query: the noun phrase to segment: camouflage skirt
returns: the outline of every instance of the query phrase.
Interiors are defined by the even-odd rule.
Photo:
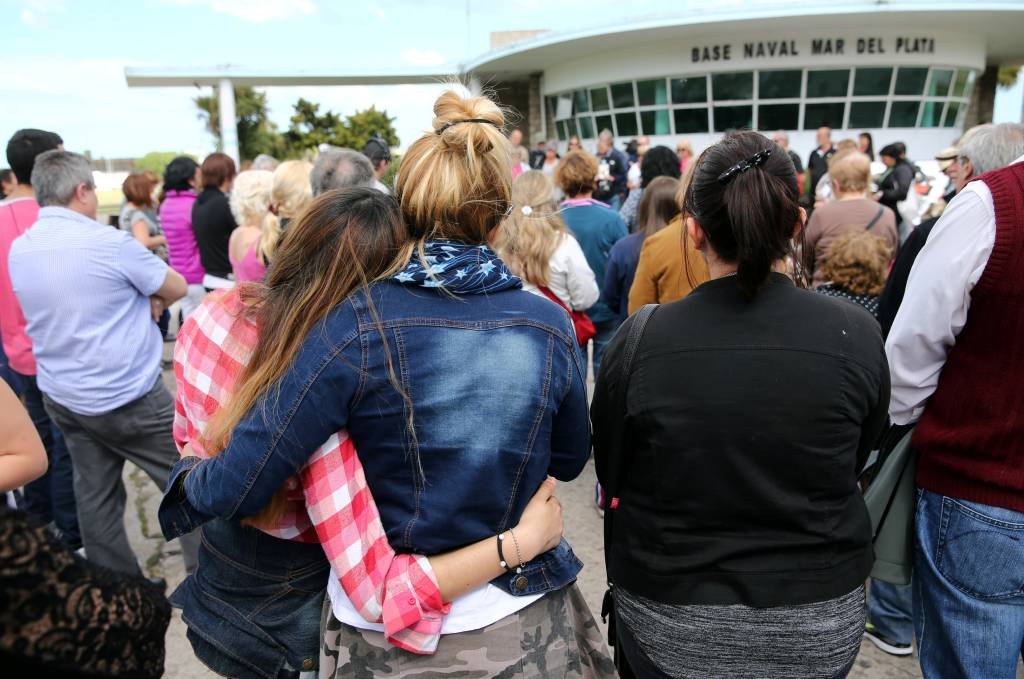
[[[361,630],[340,622],[333,616],[329,598],[325,598],[321,627],[323,634],[319,676],[323,679],[370,679],[382,677],[401,677],[406,679],[499,677],[503,679],[548,678],[601,678],[617,676],[600,630],[576,585],[552,592],[531,605],[482,629],[442,636],[434,655],[417,655],[389,645],[381,632]]]

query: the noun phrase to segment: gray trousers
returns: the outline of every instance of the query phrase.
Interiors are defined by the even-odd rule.
[[[79,523],[87,558],[92,562],[120,571],[141,575],[141,570],[129,543],[124,522],[126,491],[121,477],[126,459],[145,471],[162,492],[166,487],[171,467],[180,457],[172,437],[174,410],[173,399],[159,378],[152,390],[144,396],[108,413],[96,416],[79,415],[44,396],[45,407],[64,435],[74,468],[74,483]],[[191,534],[180,538],[187,573],[193,573],[197,564],[198,535]]]

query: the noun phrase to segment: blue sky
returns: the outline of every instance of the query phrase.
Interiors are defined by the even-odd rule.
[[[540,28],[569,29],[664,11],[671,6],[660,0],[468,0],[115,0],[0,0],[0,43],[3,47],[5,68],[0,71],[0,140],[6,140],[19,127],[38,127],[60,132],[70,150],[89,150],[97,157],[134,157],[156,149],[204,153],[214,144],[198,117],[192,99],[201,91],[188,88],[127,88],[123,74],[124,66],[202,66],[230,64],[252,67],[294,67],[382,69],[457,63],[488,49],[490,31]],[[441,86],[268,88],[271,119],[283,129],[287,126],[292,104],[300,95],[344,114],[375,104],[397,118],[396,125],[404,147],[429,125],[431,105]],[[1020,81],[1013,91],[1000,93],[997,103],[997,120],[1020,120],[1024,85]]]

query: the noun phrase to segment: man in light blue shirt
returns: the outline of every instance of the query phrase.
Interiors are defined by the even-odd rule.
[[[121,477],[124,460],[129,460],[144,470],[162,490],[178,454],[172,437],[173,403],[159,376],[163,342],[154,318],[188,291],[185,279],[128,234],[96,222],[97,199],[87,158],[60,149],[38,155],[31,181],[41,208],[38,221],[12,244],[8,261],[12,285],[24,313],[38,369],[38,384],[48,411],[64,433],[75,469],[75,489],[86,557],[112,569],[142,574],[124,530],[125,493]],[[195,568],[195,540],[191,537],[182,543],[188,570]]]

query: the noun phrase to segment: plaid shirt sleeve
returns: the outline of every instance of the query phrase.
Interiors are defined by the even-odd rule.
[[[326,441],[300,472],[309,516],[327,556],[352,604],[363,618],[370,622],[383,622],[387,640],[394,645],[414,653],[429,654],[436,650],[444,618],[451,606],[443,601],[435,575],[426,556],[396,554],[388,542],[374,501],[352,442],[343,431]]]
[[[390,643],[415,653],[430,654],[436,649],[443,620],[451,606],[443,602],[436,577],[426,556],[396,555],[389,544],[354,446],[343,430],[328,439],[299,472],[299,480],[288,479],[295,487],[296,508],[289,507],[279,524],[264,531],[279,538],[307,542],[320,542],[348,597],[363,618],[371,622],[383,622]],[[237,289],[224,293],[212,293],[182,325],[174,351],[174,366],[177,385],[173,434],[180,451],[189,442],[198,457],[208,457],[199,437],[218,407],[230,397],[235,380],[245,366],[258,339],[255,325],[242,317],[243,308]]]

